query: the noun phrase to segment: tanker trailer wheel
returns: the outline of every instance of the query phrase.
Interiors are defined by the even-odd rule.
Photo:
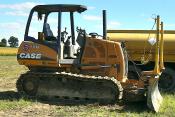
[[[38,88],[38,79],[36,78],[32,78],[28,77],[24,79],[22,83],[22,86],[25,93],[26,94],[29,96],[36,96]]]
[[[159,86],[160,91],[169,92],[173,91],[175,86],[175,71],[174,70],[170,68],[166,68],[163,72],[160,77],[158,86]]]
[[[141,73],[141,69],[133,65],[129,65],[128,68],[128,79],[132,79],[137,80],[139,79],[139,74]]]

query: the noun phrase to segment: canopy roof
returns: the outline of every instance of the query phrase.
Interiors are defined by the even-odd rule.
[[[44,14],[52,12],[60,12],[58,11],[63,12],[79,12],[80,13],[85,11],[86,9],[87,11],[87,7],[82,5],[78,5],[68,4],[56,4],[52,5],[39,5],[35,6],[32,10],[36,11],[41,14]]]

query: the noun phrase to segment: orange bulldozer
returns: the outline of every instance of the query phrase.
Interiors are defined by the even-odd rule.
[[[128,69],[127,62],[128,62],[127,53],[123,44],[119,42],[109,41],[106,36],[106,13],[103,9],[103,36],[100,35],[94,32],[87,34],[85,30],[77,27],[75,32],[74,13],[81,13],[87,10],[86,6],[81,5],[61,4],[55,5],[36,5],[30,12],[25,31],[24,39],[19,48],[17,55],[17,59],[20,65],[25,65],[30,70],[20,76],[16,83],[17,89],[20,94],[29,96],[30,97],[34,97],[55,98],[71,100],[90,101],[101,103],[115,103],[120,100],[129,101],[142,101],[147,99],[147,105],[152,110],[158,112],[160,106],[162,101],[162,98],[158,89],[158,81],[161,73],[164,68],[163,63],[163,22],[160,30],[160,25],[159,16],[156,20],[157,24],[157,40],[155,46],[155,68],[151,71],[143,71],[139,80],[129,80],[127,74]],[[32,20],[36,20],[35,16],[37,16],[40,24],[36,24],[37,20],[33,23],[38,32],[34,36],[32,32]],[[65,24],[71,23],[69,27],[63,28],[63,23],[67,19],[71,20]],[[50,17],[54,18],[54,24],[50,25],[49,20]],[[65,13],[70,18],[63,18]],[[50,29],[55,26],[54,31],[56,34]]]

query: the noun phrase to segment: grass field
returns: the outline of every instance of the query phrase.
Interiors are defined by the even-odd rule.
[[[66,116],[67,117],[71,116],[73,117],[75,116],[80,117],[78,116],[87,117],[140,117],[171,117],[175,116],[175,95],[173,94],[163,94],[164,99],[163,104],[161,108],[159,113],[155,113],[148,110],[146,106],[146,103],[142,102],[138,103],[131,103],[125,104],[121,103],[113,105],[111,105],[99,106],[98,104],[80,105],[71,105],[73,106],[54,104],[45,103],[35,100],[28,100],[24,99],[17,94],[15,86],[16,81],[20,74],[26,72],[27,70],[28,69],[23,66],[18,65],[17,61],[15,56],[0,56],[0,117],[3,116],[11,117],[32,116],[42,117],[43,116],[53,116],[62,117]]]
[[[17,52],[17,49],[19,48],[15,48],[5,47],[0,47],[0,56],[15,56]]]

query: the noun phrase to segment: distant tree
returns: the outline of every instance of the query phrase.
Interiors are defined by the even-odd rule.
[[[18,38],[17,38],[13,36],[11,36],[8,41],[8,42],[11,48],[12,47],[17,47],[18,46],[18,42],[19,42]]]
[[[5,47],[7,46],[7,41],[4,37],[1,41],[2,46]]]

